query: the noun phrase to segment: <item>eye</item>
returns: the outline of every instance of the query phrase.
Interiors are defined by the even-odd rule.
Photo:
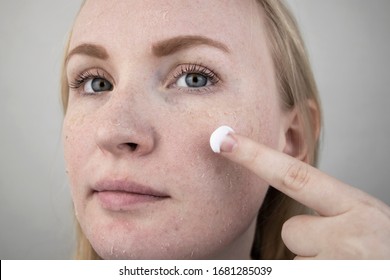
[[[208,89],[219,82],[219,79],[215,72],[206,67],[199,64],[183,64],[178,66],[178,70],[173,76],[172,83],[169,85],[175,88],[190,90],[204,90]]]
[[[84,91],[86,94],[90,94],[107,91],[111,91],[113,88],[112,84],[110,82],[103,78],[90,78],[90,79],[86,81],[84,87]]]
[[[69,87],[73,89],[78,90],[80,94],[89,95],[95,95],[104,92],[113,90],[113,83],[109,82],[105,75],[101,70],[97,69],[98,70],[89,70],[78,75],[69,83]]]
[[[185,74],[180,77],[177,81],[177,86],[182,87],[188,87],[197,88],[207,86],[208,86],[212,83],[209,80],[209,78],[201,74],[195,73],[188,73],[190,74]]]

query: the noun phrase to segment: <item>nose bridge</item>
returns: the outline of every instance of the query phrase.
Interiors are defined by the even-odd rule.
[[[138,68],[143,69],[135,64],[131,66],[126,66],[127,70],[123,70],[123,75],[118,82],[117,86],[111,94],[110,99],[106,105],[110,107],[116,108],[118,114],[140,115],[146,116],[145,112],[149,112],[148,111],[153,103],[153,97],[152,88],[149,87],[149,82],[147,79],[145,82],[145,77],[136,70],[138,66]]]
[[[135,101],[134,94],[130,93],[123,93],[118,90],[111,94],[110,98],[106,104],[105,103],[104,114],[106,115],[107,121],[115,126],[125,126],[129,123],[133,123],[131,124],[135,126],[135,122],[131,119],[134,119],[136,114],[137,108],[138,106]]]
[[[100,116],[100,124],[97,125],[96,134],[96,142],[100,149],[117,155],[126,153],[141,154],[146,154],[152,151],[156,143],[156,137],[154,128],[150,116],[147,112],[151,112],[148,108],[147,96],[141,91],[131,86],[118,88],[110,93],[110,97],[98,113]]]

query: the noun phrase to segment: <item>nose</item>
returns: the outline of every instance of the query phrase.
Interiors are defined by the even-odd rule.
[[[143,114],[139,113],[142,110],[137,109],[135,105],[123,100],[119,100],[115,101],[109,101],[98,113],[95,138],[98,148],[104,153],[109,153],[117,157],[140,156],[146,155],[152,152],[156,145],[157,136],[155,128],[152,125],[150,120],[145,117],[145,111]],[[124,105],[122,104],[132,104],[130,105]]]

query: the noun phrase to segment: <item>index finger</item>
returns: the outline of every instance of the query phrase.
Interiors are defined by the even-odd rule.
[[[222,143],[221,154],[227,158],[244,166],[252,171],[272,186],[292,198],[314,210],[323,216],[334,216],[346,212],[352,207],[353,203],[361,193],[360,191],[343,183],[332,177],[305,163],[286,154],[277,151],[243,136],[236,134],[228,134],[235,143],[229,140]],[[224,151],[223,146],[227,144],[230,151]]]

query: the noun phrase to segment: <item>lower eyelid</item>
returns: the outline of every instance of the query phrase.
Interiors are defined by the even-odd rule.
[[[201,94],[205,94],[213,91],[212,90],[210,87],[209,87],[189,88],[179,87],[175,88],[179,91],[185,91],[186,93]]]

